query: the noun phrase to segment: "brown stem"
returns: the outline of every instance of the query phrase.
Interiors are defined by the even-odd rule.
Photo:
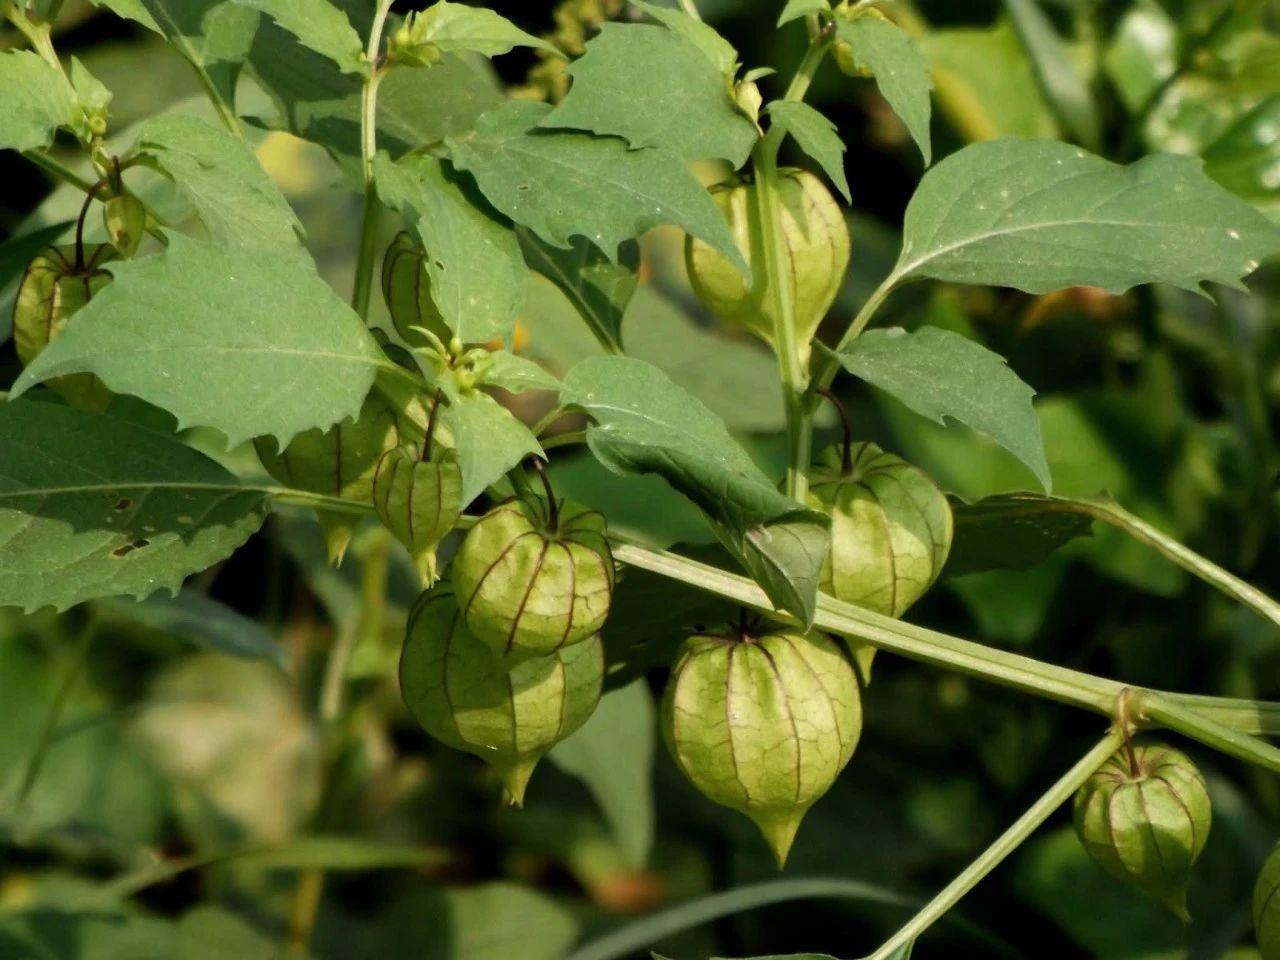
[[[559,516],[559,508],[555,496],[546,468],[546,463],[542,458],[534,456],[530,458],[532,466],[542,482],[548,503],[548,524],[551,532],[558,532]]]
[[[107,178],[103,178],[93,185],[87,193],[77,221],[75,236],[75,266],[77,274],[82,274],[86,268],[83,239],[84,227],[89,209],[98,192],[108,183]]]
[[[820,387],[816,392],[829,401],[836,411],[841,422],[843,438],[841,461],[842,474],[847,475],[852,472],[852,460],[851,455],[852,433],[851,421],[843,404],[837,396],[827,387]]]
[[[432,450],[434,432],[438,421],[438,415],[444,396],[443,391],[437,389],[429,415],[420,458],[422,462],[427,462],[430,458]]]

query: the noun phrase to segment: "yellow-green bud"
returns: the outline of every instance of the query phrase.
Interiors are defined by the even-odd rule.
[[[529,659],[511,668],[493,657],[488,647],[472,635],[458,609],[451,587],[442,583],[422,596],[410,614],[400,669],[401,690],[407,705],[428,733],[450,746],[480,756],[499,773],[514,804],[522,804],[527,783],[540,758],[555,744],[586,722],[595,708],[601,693],[604,669],[602,644],[598,635],[544,657]]]
[[[378,462],[373,481],[373,502],[380,520],[408,549],[420,573],[424,586],[430,587],[437,579],[436,548],[457,522],[462,513],[462,475],[456,452],[436,441],[426,461],[420,458],[418,445],[405,445],[386,452]]]
[[[661,720],[664,737],[677,765],[694,786],[711,800],[747,815],[757,824],[781,866],[785,861],[799,824],[811,805],[829,789],[854,752],[862,726],[859,688],[852,666],[842,650],[825,635],[781,629],[755,637],[731,628],[721,635],[698,635],[687,640],[671,676],[664,699]]]

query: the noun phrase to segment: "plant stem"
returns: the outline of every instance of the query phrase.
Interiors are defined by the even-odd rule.
[[[694,20],[701,21],[702,19],[694,0],[680,0],[680,5],[683,11]]]
[[[1170,730],[1180,733],[1220,752],[1280,773],[1280,749],[1259,739],[1208,718],[1162,694],[1141,691],[1134,694],[1134,709],[1139,711],[1139,716]]]
[[[22,155],[38,166],[55,179],[68,183],[85,192],[90,191],[94,185],[92,181],[76,173],[72,169],[42,150],[29,150]]]
[[[838,354],[847,348],[863,331],[885,300],[896,286],[899,279],[896,273],[892,273],[880,284],[860,309],[834,349],[833,353]],[[811,410],[816,407],[818,402],[818,391],[829,388],[840,368],[840,361],[831,355],[824,355],[821,359],[819,368],[813,377],[810,402],[807,407]]]
[[[890,960],[901,950],[911,944],[1019,846],[1056,810],[1115,752],[1121,741],[1120,731],[1112,730],[1045,793],[1035,803],[923,909],[866,960]]]
[[[851,446],[852,442],[852,427],[848,413],[840,399],[828,388],[822,387],[814,391],[830,403],[837,413],[842,430],[841,469],[842,474],[846,479],[852,474],[852,468]]]
[[[376,257],[377,231],[380,209],[373,172],[373,163],[377,146],[377,107],[378,89],[385,72],[381,59],[382,37],[393,0],[378,0],[370,32],[366,53],[370,73],[363,86],[361,105],[361,148],[362,170],[365,189],[361,236],[351,305],[362,318],[367,320],[372,288],[373,268]]]
[[[554,491],[547,470],[545,461],[541,457],[533,456],[530,461],[542,484],[548,507],[548,528],[554,535],[558,530],[559,508]]]
[[[23,11],[17,8],[11,0],[0,0],[0,13],[13,24],[31,44],[33,48],[45,62],[52,66],[65,78],[65,73],[53,47],[50,28],[47,22],[34,21]]]
[[[15,801],[15,809],[20,815],[38,780],[46,757],[69,697],[86,663],[99,627],[97,617],[90,613],[78,637],[62,680],[51,702],[34,749],[28,760]]]

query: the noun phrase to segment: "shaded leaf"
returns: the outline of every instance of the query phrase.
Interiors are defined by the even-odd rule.
[[[522,227],[516,231],[528,266],[549,279],[559,288],[599,340],[615,346],[621,346],[621,327],[624,314],[637,289],[640,260],[639,246],[633,241],[624,242],[618,251],[618,262],[614,263],[595,246],[581,236],[574,237],[567,250],[547,243]]]
[[[539,122],[541,127],[577,129],[625,138],[633,147],[658,147],[689,160],[723,158],[736,169],[746,161],[759,134],[755,126],[734,104],[722,73],[691,41],[674,31],[657,25],[604,23],[599,34],[587,43],[584,55],[567,67],[574,81],[565,99]],[[646,77],[662,76],[662,83],[646,82]]]
[[[528,390],[543,390],[560,391],[561,382],[535,362],[515,355],[503,350],[492,352],[484,361],[481,373],[481,383],[486,386],[496,386],[516,393]]]
[[[511,230],[492,216],[485,201],[451,176],[442,161],[426,156],[412,156],[394,164],[384,153],[375,158],[375,174],[380,198],[392,207],[403,210],[416,230],[428,255],[423,263],[431,282],[431,297],[448,327],[465,343],[486,341],[496,337],[510,341],[515,313],[522,304],[527,272],[519,244]]]
[[[343,72],[367,75],[370,70],[364,60],[362,42],[345,13],[327,0],[233,0],[236,4],[267,14],[283,28],[294,35],[301,44],[333,61]]]
[[[851,195],[844,169],[844,155],[846,148],[833,123],[817,110],[800,101],[777,100],[769,104],[768,112],[774,123],[793,137],[801,149],[821,167],[847,201],[851,203]]]
[[[484,8],[442,0],[438,0],[422,11],[414,15],[410,26],[414,44],[430,44],[443,53],[470,52],[490,56],[505,54],[517,46],[535,47],[556,55],[561,55],[557,48],[522,30],[498,13]]]
[[[928,65],[911,37],[895,24],[877,17],[862,16],[850,21],[837,19],[837,37],[851,46],[855,63],[871,72],[881,93],[892,109],[902,120],[921,151],[926,167],[931,160],[930,118],[932,81]]]
[[[738,52],[721,35],[705,22],[692,18],[681,10],[641,0],[631,0],[631,4],[693,43],[715,64],[723,76],[731,77],[736,70],[738,63]]]
[[[1275,221],[1280,221],[1280,134],[1280,93],[1275,93],[1246,113],[1203,151],[1206,175],[1235,194],[1247,200]]]
[[[185,914],[177,926],[177,960],[226,960],[229,956],[239,960],[279,960],[280,948],[277,942],[228,911],[212,906],[200,906]]]
[[[295,838],[279,846],[250,850],[236,855],[234,861],[238,865],[255,869],[282,870],[359,871],[413,867],[438,859],[439,854],[432,849],[340,836],[311,835]]]
[[[714,519],[718,536],[765,590],[776,605],[809,622],[816,599],[818,573],[826,552],[829,518],[783,496],[728,433],[722,421],[696,399],[673,384],[660,370],[642,361],[624,357],[598,357],[582,361],[567,374],[561,402],[583,409],[595,420],[586,433],[589,448],[605,467],[618,474],[657,473]]]
[[[1011,493],[988,497],[973,503],[952,499],[955,522],[955,536],[945,572],[949,576],[960,576],[970,573],[999,569],[1025,570],[1039,563],[1072,539],[1092,535],[1093,518],[1082,513],[1063,509],[1057,498],[1047,498],[1038,494]]]
[[[1101,125],[1092,94],[1069,56],[1067,47],[1036,0],[1004,0],[1004,6],[1027,53],[1027,60],[1031,65],[1048,104],[1071,139],[1091,149],[1098,149],[1101,135]]]
[[[73,323],[28,366],[15,385],[14,396],[48,378],[74,372],[94,372],[117,393],[131,393],[174,414],[182,428],[199,424],[220,430],[232,445],[259,435],[274,435],[282,449],[295,434],[357,415],[379,367],[389,363],[355,313],[333,293],[306,259],[294,251],[257,247],[229,247],[172,235],[165,254],[112,265],[115,280],[83,308]]]
[[[0,90],[4,91],[0,99],[0,149],[28,150],[46,147],[51,143],[56,129],[73,122],[76,106],[72,89],[60,73],[37,54],[30,51],[17,50],[0,53]]]
[[[247,490],[222,467],[170,436],[100,414],[80,412],[52,403],[12,400],[0,404],[0,448],[5,451],[0,474],[0,605],[17,605],[28,611],[48,605],[61,610],[91,598],[122,595],[144,598],[161,588],[176,592],[183,579],[220,561],[241,545],[262,523],[266,504],[263,493]]]
[[[831,8],[828,0],[788,0],[777,21],[779,27],[791,21],[810,14],[829,12]]]
[[[1117,294],[1143,283],[1163,282],[1197,292],[1206,280],[1242,289],[1241,278],[1256,269],[1260,260],[1280,249],[1280,229],[1204,176],[1197,159],[1168,155],[1149,156],[1126,168],[1060,142],[1010,139],[972,145],[945,159],[926,174],[907,208],[904,225],[904,244],[893,278],[926,277],[964,283],[1011,286],[1035,294],[1071,286],[1092,284]]]
[[[652,696],[644,681],[638,681],[603,696],[587,723],[551,750],[548,756],[558,767],[582,781],[598,803],[630,867],[640,869],[647,862],[653,841],[654,821],[652,770],[655,746],[655,710]]]
[[[157,594],[138,602],[119,600],[105,601],[101,606],[108,614],[148,628],[164,632],[191,644],[233,656],[250,659],[268,659],[283,667],[285,663],[284,652],[275,639],[258,621],[248,617],[194,589],[184,588],[174,596]]]
[[[512,101],[480,118],[475,136],[446,140],[455,164],[473,174],[486,197],[500,211],[556,247],[569,248],[574,235],[584,236],[614,260],[621,244],[662,223],[672,223],[718,248],[747,274],[748,268],[712,198],[679,159],[655,149],[630,150],[621,139],[536,129],[551,108],[545,104]]]
[[[142,126],[138,140],[139,148],[151,154],[162,171],[175,183],[179,191],[190,200],[213,239],[233,243],[293,245],[303,230],[294,212],[259,163],[251,147],[222,129],[190,115],[172,114],[151,119]]]
[[[865,332],[837,356],[845,370],[890,394],[919,414],[940,423],[950,417],[990,437],[1029,467],[1047,491],[1052,483],[1036,414],[1031,402],[1035,392],[1009,368],[1003,358],[963,336],[933,327],[924,327],[911,334],[899,327]]]

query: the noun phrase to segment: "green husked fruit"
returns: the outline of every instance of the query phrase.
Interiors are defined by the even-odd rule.
[[[803,170],[781,169],[778,193],[782,208],[782,231],[787,253],[789,289],[785,292],[793,300],[796,341],[807,356],[809,343],[840,289],[850,258],[851,241],[842,210],[820,179]],[[694,291],[713,314],[728,322],[743,325],[772,345],[774,332],[772,294],[769,290],[756,185],[740,184],[714,188],[711,195],[723,213],[742,254],[752,268],[754,283],[749,287],[737,267],[720,252],[700,239],[688,236],[685,247],[686,268]]]
[[[75,245],[53,246],[44,249],[29,264],[17,290],[12,319],[13,335],[18,356],[24,366],[30,364],[49,343],[58,337],[72,317],[113,279],[103,266],[117,258],[116,249],[109,243],[83,246],[84,262],[77,264]],[[105,410],[113,395],[96,376],[85,372],[52,379],[47,383],[71,405],[82,409]]]
[[[918,468],[870,443],[852,444],[849,453],[849,470],[845,472],[838,448],[827,450],[812,473],[811,502],[832,517],[831,548],[821,572],[820,589],[838,599],[887,616],[899,617],[931,587],[945,565],[953,538],[953,515],[946,497],[930,477]],[[865,678],[869,677],[874,648],[858,645],[852,649]]]
[[[839,646],[823,634],[782,629],[759,636],[742,635],[734,628],[721,635],[696,635],[685,642],[666,690],[661,719],[664,738],[678,766],[697,789],[711,800],[747,815],[756,823],[782,867],[799,825],[811,805],[828,790],[852,756],[861,732],[862,718],[859,688],[853,667]]]
[[[378,461],[373,480],[373,502],[380,520],[408,549],[421,575],[424,586],[430,587],[437,579],[436,548],[461,517],[463,481],[460,466],[455,452],[436,441],[427,460],[421,460],[418,445],[404,445],[386,452]]]
[[[104,226],[112,244],[123,258],[131,258],[136,251],[146,230],[147,216],[146,208],[138,198],[131,194],[125,193],[108,199],[103,206],[103,218]]]
[[[325,431],[314,429],[298,434],[281,453],[273,438],[262,437],[255,439],[255,447],[263,465],[270,475],[282,484],[298,489],[364,503],[372,503],[374,475],[383,454],[399,446],[404,439],[402,429],[406,426],[386,402],[373,392],[365,402],[356,421],[344,421]],[[356,523],[350,515],[320,510],[317,515],[325,535],[329,559],[335,565],[340,562],[350,541]]]
[[[452,580],[467,623],[475,635],[510,664],[530,657],[543,656],[588,639],[601,630],[609,613],[615,574],[603,514],[577,506],[560,507],[557,519],[547,515],[545,501],[514,500],[497,506],[478,521],[463,540],[452,563]]]
[[[400,669],[401,688],[406,704],[429,734],[452,747],[478,755],[499,773],[514,804],[522,804],[526,785],[538,761],[554,745],[585,723],[596,707],[601,694],[604,670],[603,647],[598,635],[545,657],[529,659],[508,670],[468,629],[449,586],[442,583],[422,596],[410,614]]]
[[[430,278],[425,268],[425,253],[406,231],[397,235],[384,255],[382,277],[383,294],[395,328],[405,342],[413,346],[424,345],[428,340],[412,326],[427,328],[447,346],[454,337],[432,299]]]
[[[1131,758],[1127,750],[1118,751],[1080,788],[1074,799],[1074,820],[1078,837],[1095,863],[1108,874],[1139,887],[1187,921],[1186,892],[1193,866],[1204,847],[1211,826],[1211,804],[1202,776],[1185,754],[1164,745],[1135,747]]]
[[[1280,960],[1280,845],[1276,845],[1268,856],[1258,877],[1253,894],[1253,918],[1259,949],[1263,960]]]

